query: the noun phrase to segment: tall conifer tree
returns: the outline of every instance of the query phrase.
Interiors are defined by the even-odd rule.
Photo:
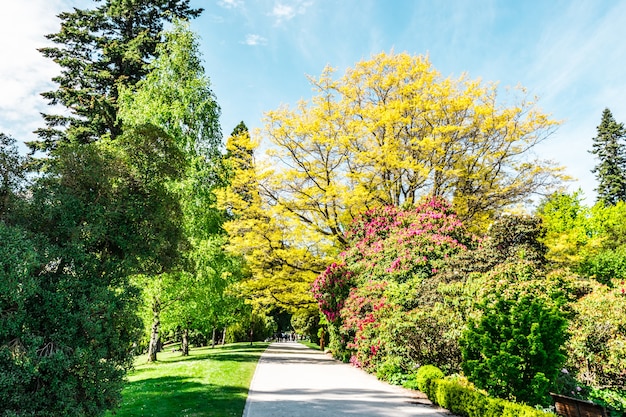
[[[78,9],[60,14],[61,28],[59,32],[46,36],[57,46],[41,48],[40,52],[60,65],[62,73],[52,79],[58,86],[55,90],[42,93],[51,105],[60,105],[70,111],[63,114],[43,114],[46,126],[37,130],[39,140],[31,142],[29,146],[34,151],[51,151],[60,142],[71,142],[84,143],[93,142],[108,133],[113,139],[121,134],[121,124],[117,117],[119,87],[135,84],[149,72],[147,63],[156,56],[156,46],[161,42],[161,33],[164,23],[176,18],[187,19],[198,16],[202,10],[190,8],[188,0],[104,0],[97,8],[84,10]]]
[[[614,118],[610,110],[607,108],[603,111],[601,123],[597,128],[597,135],[593,140],[593,147],[590,152],[597,157],[598,163],[591,172],[595,173],[598,181],[597,194],[597,200],[609,205],[613,205],[620,201],[626,201],[626,149],[624,142],[626,135],[626,130],[623,123],[617,123]]]

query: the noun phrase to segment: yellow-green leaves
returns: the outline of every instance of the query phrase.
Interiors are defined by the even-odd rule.
[[[225,195],[225,204],[233,210],[236,219],[227,226],[233,247],[245,254],[258,268],[258,276],[265,274],[264,287],[272,294],[312,278],[336,257],[346,244],[343,233],[354,217],[367,210],[384,205],[414,204],[427,195],[448,198],[464,223],[474,230],[482,228],[502,209],[525,202],[534,192],[545,192],[563,179],[559,169],[550,162],[532,157],[530,153],[537,144],[549,136],[557,124],[523,96],[505,104],[499,102],[497,84],[473,80],[464,75],[458,78],[444,77],[432,66],[427,57],[392,53],[379,54],[356,64],[340,77],[328,66],[319,77],[308,77],[316,94],[309,100],[267,112],[259,141],[268,147],[266,158],[260,158],[254,169],[239,169],[232,178],[231,195]],[[254,194],[243,205],[237,187],[254,188]]]
[[[427,57],[392,53],[380,54],[358,63],[337,80],[331,68],[326,68],[319,79],[309,78],[317,94],[308,102],[300,102],[295,109],[284,107],[267,113],[263,138],[273,143],[271,157],[275,171],[269,185],[273,192],[266,197],[296,214],[313,229],[330,236],[342,245],[341,230],[357,212],[376,205],[414,203],[427,194],[450,198],[463,220],[481,223],[490,219],[494,212],[525,200],[533,193],[556,185],[562,177],[559,169],[550,162],[530,157],[530,151],[551,133],[557,123],[535,108],[535,102],[523,98],[509,107],[497,103],[497,85],[466,78],[445,78],[433,68]]]

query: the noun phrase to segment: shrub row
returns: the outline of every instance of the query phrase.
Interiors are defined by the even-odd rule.
[[[457,379],[434,379],[429,382],[427,392],[428,398],[434,403],[460,416],[471,417],[540,417],[555,416],[555,414],[536,409],[530,406],[490,397],[484,392],[477,389],[465,379],[459,378]]]

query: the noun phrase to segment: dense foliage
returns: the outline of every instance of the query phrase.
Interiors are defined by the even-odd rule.
[[[549,394],[566,359],[561,347],[565,341],[566,319],[560,309],[565,300],[559,289],[550,286],[550,281],[543,276],[530,264],[521,262],[514,264],[503,264],[485,278],[486,293],[477,305],[480,316],[476,319],[470,319],[462,339],[463,371],[472,382],[496,397],[520,401],[531,405],[540,404],[546,406],[551,402]]]
[[[129,284],[128,275],[138,271],[154,273],[171,267],[178,261],[177,249],[182,237],[178,221],[180,208],[175,197],[165,186],[166,182],[180,175],[180,169],[169,164],[180,159],[180,155],[167,136],[158,130],[137,128],[120,136],[115,144],[107,141],[78,146],[71,145],[60,147],[47,175],[39,178],[31,189],[31,199],[20,199],[0,226],[3,237],[0,241],[3,275],[2,279],[0,353],[2,408],[5,415],[99,415],[118,404],[125,373],[133,363],[133,343],[138,339],[138,292]],[[160,177],[150,175],[154,171],[162,172]]]
[[[56,46],[39,49],[44,56],[51,59],[61,67],[61,73],[52,80],[59,85],[57,89],[41,94],[53,105],[60,105],[69,112],[43,115],[47,126],[38,130],[40,140],[30,143],[31,149],[47,151],[54,149],[59,142],[87,143],[98,140],[105,135],[114,138],[122,133],[122,121],[117,117],[119,89],[125,86],[132,86],[144,78],[149,71],[147,65],[157,54],[157,46],[162,42],[161,33],[165,24],[175,18],[187,19],[200,15],[201,9],[190,9],[189,0],[145,0],[135,1],[107,0],[92,9],[75,9],[60,14],[61,26],[59,32],[47,36]]]
[[[514,204],[525,202],[533,193],[550,191],[561,180],[561,172],[552,163],[534,158],[530,151],[558,125],[523,96],[513,98],[513,106],[499,104],[496,85],[460,77],[456,79],[444,78],[425,57],[392,53],[380,53],[357,63],[342,76],[336,77],[333,69],[327,67],[319,78],[310,78],[316,94],[308,101],[301,101],[294,109],[284,106],[266,114],[265,126],[256,138],[239,137],[240,148],[253,151],[243,154],[254,163],[234,171],[233,181],[246,186],[251,191],[245,203],[232,206],[236,217],[226,227],[232,237],[231,250],[244,255],[253,268],[249,288],[254,299],[266,304],[276,303],[293,310],[310,306],[313,301],[308,292],[309,284],[349,246],[354,247],[347,233],[352,221],[365,210],[383,206],[393,207],[412,206],[429,196],[448,199],[460,219],[464,220],[467,228],[481,233],[499,211]],[[399,281],[404,269],[421,268],[429,276],[428,262],[412,265],[413,259],[402,260],[399,253],[386,268],[392,267]],[[251,158],[260,142],[269,144],[266,158]],[[371,272],[379,275],[387,273],[380,266]]]
[[[47,152],[46,168],[31,176],[11,137],[0,132],[0,414],[8,416],[97,416],[119,405],[121,388],[136,353],[146,347],[153,362],[165,339],[179,342],[184,356],[192,343],[215,343],[220,329],[223,341],[261,340],[287,327],[326,341],[334,355],[389,381],[424,390],[433,401],[461,415],[543,415],[539,411],[485,394],[545,407],[549,390],[601,402],[618,414],[626,408],[626,226],[624,129],[606,109],[594,141],[599,204],[585,208],[579,194],[554,194],[540,205],[537,216],[501,214],[513,205],[525,203],[532,193],[550,191],[563,178],[558,167],[529,155],[533,148],[548,136],[557,124],[524,98],[509,108],[496,102],[497,86],[472,80],[443,78],[424,57],[383,53],[356,64],[337,80],[329,67],[312,82],[318,95],[292,109],[285,107],[269,112],[259,140],[252,136],[243,122],[234,129],[223,150],[219,106],[202,65],[197,38],[184,21],[201,13],[186,0],[102,0],[97,8],[61,13],[61,31],[48,36],[56,45],[40,51],[61,66],[57,90],[42,93],[52,104],[63,106],[62,115],[47,114],[31,150]],[[257,160],[256,152],[262,139],[271,144],[266,160]],[[444,378],[444,373],[464,373],[466,377]]]
[[[491,397],[483,391],[478,389],[472,384],[464,378],[447,378],[432,380],[429,389],[430,394],[429,397],[433,402],[449,410],[456,415],[468,417],[541,417],[556,416],[552,413],[537,409],[531,406],[516,403],[497,398]]]
[[[456,316],[443,308],[443,299],[433,284],[433,278],[446,259],[464,250],[471,240],[448,203],[433,197],[412,208],[400,209],[393,207],[383,207],[369,211],[356,218],[346,235],[346,240],[351,243],[342,255],[343,264],[332,264],[313,283],[313,294],[330,324],[331,348],[336,355],[370,371],[381,372],[391,378],[394,374],[405,373],[419,364],[434,363],[444,367],[457,369],[460,357],[453,334],[457,327]]]

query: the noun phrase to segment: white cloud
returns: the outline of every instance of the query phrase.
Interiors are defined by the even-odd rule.
[[[248,34],[247,36],[246,34],[246,39],[241,43],[251,46],[257,46],[266,45],[267,43],[267,39],[257,34]]]
[[[32,129],[43,125],[39,112],[48,110],[46,103],[38,94],[54,88],[50,78],[58,74],[59,68],[50,60],[42,56],[36,49],[52,44],[43,36],[49,33],[57,32],[61,23],[55,16],[61,11],[78,4],[74,0],[69,7],[66,1],[58,0],[32,0],[28,2],[6,2],[0,15],[0,49],[0,80],[2,80],[2,94],[0,94],[0,131],[13,136],[19,140],[33,140]]]
[[[219,6],[226,8],[231,9],[243,7],[244,3],[243,0],[221,0],[217,2]]]
[[[292,19],[296,15],[296,11],[293,6],[282,4],[276,4],[273,9],[270,15],[278,19],[279,21]]]
[[[275,23],[278,24],[293,19],[297,15],[302,15],[306,13],[306,10],[314,3],[311,1],[297,0],[290,3],[285,3],[279,2],[275,4],[272,10],[268,15],[275,18]]]

